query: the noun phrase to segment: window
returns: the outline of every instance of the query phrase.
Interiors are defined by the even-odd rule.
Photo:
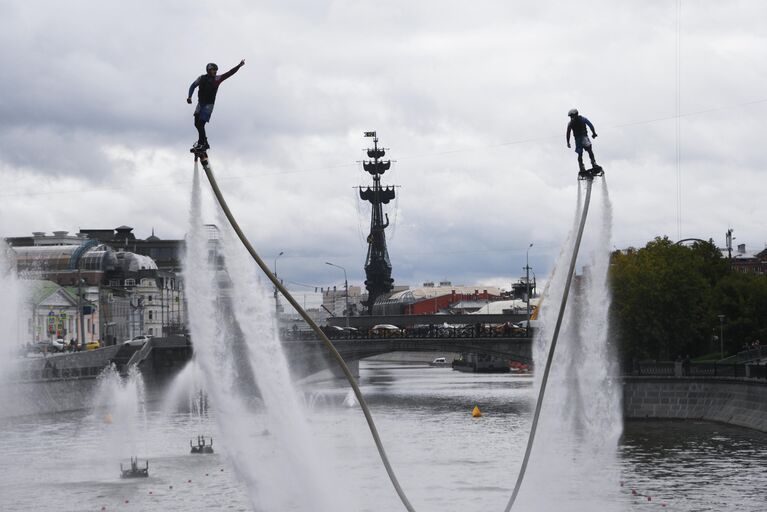
[[[131,279],[133,278],[129,279],[125,279],[125,286],[135,286],[135,279]]]
[[[150,310],[148,312],[148,318],[149,320],[153,320],[153,312],[154,311]]]

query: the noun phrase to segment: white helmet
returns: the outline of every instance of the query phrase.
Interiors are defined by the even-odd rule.
[[[574,108],[569,110],[568,115],[569,116],[571,117],[579,115],[578,114],[578,110]]]

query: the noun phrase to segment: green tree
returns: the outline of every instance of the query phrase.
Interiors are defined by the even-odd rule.
[[[642,249],[613,253],[611,272],[611,283],[613,295],[613,306],[612,311],[617,328],[621,350],[625,358],[648,358],[666,360],[682,355],[700,355],[710,348],[712,288],[727,272],[727,263],[721,259],[721,254],[711,242],[697,243],[691,247],[673,244],[667,237],[657,237]]]
[[[767,340],[767,276],[756,274],[749,274],[733,272],[720,279],[713,290],[710,316],[716,320],[712,330],[718,337],[720,328],[717,315],[724,315],[724,336],[726,353],[734,353],[757,340],[763,341]],[[719,349],[718,344],[715,349]]]

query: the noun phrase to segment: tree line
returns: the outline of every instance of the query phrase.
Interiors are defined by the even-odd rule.
[[[713,242],[696,242],[688,246],[675,244],[666,237],[657,237],[642,248],[614,252],[611,257],[610,278],[612,295],[611,318],[614,336],[624,361],[647,359],[668,360],[689,356],[693,358],[719,353],[722,340],[725,358],[760,340],[767,340],[767,276],[735,271]]]

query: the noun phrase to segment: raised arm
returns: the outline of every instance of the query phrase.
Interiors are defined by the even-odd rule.
[[[238,71],[240,67],[244,66],[245,62],[243,58],[240,63],[219,77],[219,82],[221,82],[225,80],[231,76]]]

